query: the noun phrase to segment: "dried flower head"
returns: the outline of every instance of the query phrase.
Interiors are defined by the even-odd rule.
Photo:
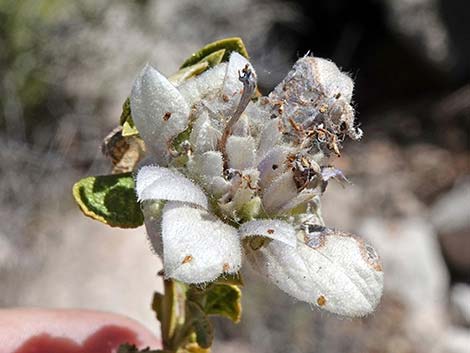
[[[130,100],[133,119],[145,143],[150,158],[137,170],[136,189],[143,208],[148,235],[156,252],[163,258],[165,276],[189,283],[211,282],[221,275],[235,273],[241,268],[242,253],[258,272],[270,279],[280,288],[294,297],[335,313],[348,316],[362,316],[374,311],[382,293],[383,275],[379,259],[371,247],[355,236],[324,227],[318,211],[318,201],[330,178],[348,181],[341,172],[327,164],[330,154],[340,154],[342,141],[347,137],[358,140],[363,132],[355,126],[353,109],[350,104],[354,82],[330,61],[309,56],[299,59],[287,76],[267,97],[256,97],[256,72],[246,58],[232,52],[229,62],[219,64],[198,76],[182,82],[171,82],[152,67],[146,66],[135,81]]]

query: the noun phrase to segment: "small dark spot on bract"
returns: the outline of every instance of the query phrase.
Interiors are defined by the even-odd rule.
[[[185,264],[191,262],[193,259],[194,258],[190,255],[188,255],[182,260],[182,264]]]
[[[170,118],[172,114],[171,112],[166,112],[163,117],[164,122],[165,121],[168,121]]]
[[[269,234],[273,234],[275,232],[274,229],[268,229],[267,232]]]
[[[273,164],[272,167],[273,170],[275,170],[279,167],[278,166],[277,164]]]

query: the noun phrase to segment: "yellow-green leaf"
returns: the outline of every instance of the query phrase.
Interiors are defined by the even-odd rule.
[[[122,112],[120,118],[120,125],[123,127],[122,132],[122,137],[133,136],[140,134],[134,124],[131,113],[130,102],[130,98],[128,97],[123,104],[122,108]]]
[[[198,344],[194,342],[191,342],[187,344],[186,343],[185,347],[178,350],[177,353],[210,353],[211,351],[211,349],[210,348],[204,349],[206,348],[201,348]]]
[[[226,317],[237,323],[240,321],[242,312],[241,301],[241,291],[236,285],[220,284],[214,284],[208,291],[206,295],[206,300],[204,310],[208,315],[218,315]]]
[[[124,122],[122,132],[122,136],[125,137],[135,136],[139,134],[139,132],[135,126],[131,116],[129,116],[129,118]]]
[[[136,197],[134,179],[131,173],[125,173],[103,176],[94,176],[85,178],[78,181],[73,187],[73,195],[79,207],[85,215],[113,227],[130,228],[134,228],[143,224],[144,218]]]
[[[248,54],[245,46],[241,38],[237,37],[232,37],[213,42],[205,46],[196,52],[191,55],[188,59],[186,59],[180,68],[184,68],[193,65],[209,55],[222,49],[226,49],[225,50],[222,61],[227,61],[231,53],[235,51],[248,58]]]

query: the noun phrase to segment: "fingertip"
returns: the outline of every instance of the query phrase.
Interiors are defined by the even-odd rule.
[[[112,353],[118,348],[120,344],[127,343],[134,344],[140,348],[161,348],[161,342],[152,332],[136,321],[124,316],[111,313],[87,310],[25,309],[2,309],[0,313],[0,345],[5,353],[25,353],[43,351],[54,353],[93,353],[97,352]]]

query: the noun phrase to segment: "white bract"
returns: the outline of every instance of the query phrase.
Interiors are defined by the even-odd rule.
[[[131,111],[135,125],[150,151],[151,160],[138,170],[136,176],[137,195],[143,206],[146,228],[153,247],[163,259],[165,276],[189,283],[200,284],[213,281],[221,275],[236,273],[241,268],[242,252],[258,272],[270,279],[280,288],[294,297],[335,313],[348,316],[362,316],[374,311],[382,293],[383,275],[379,260],[372,248],[357,237],[323,227],[316,205],[330,178],[346,180],[341,172],[327,164],[330,153],[339,154],[344,136],[359,139],[362,132],[354,126],[354,112],[350,105],[353,86],[352,80],[328,60],[305,56],[297,61],[293,69],[268,97],[255,97],[256,76],[251,64],[239,54],[232,52],[229,62],[220,64],[198,76],[176,86],[150,66],[146,66],[135,81],[131,96]]]

